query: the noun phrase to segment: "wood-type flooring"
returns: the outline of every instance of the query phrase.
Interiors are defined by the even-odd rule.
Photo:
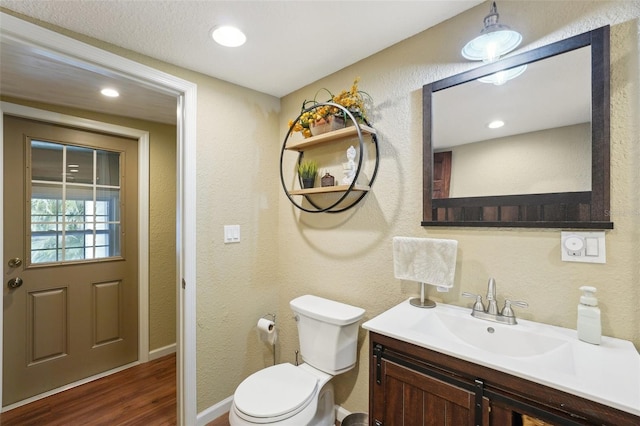
[[[0,426],[77,426],[122,425],[131,426],[138,425],[171,426],[176,425],[176,357],[172,354],[147,363],[141,364],[103,378],[87,383],[0,414]]]
[[[176,412],[176,356],[172,354],[147,363],[141,364],[103,378],[87,383],[0,414],[0,426],[175,426],[177,421]],[[210,422],[205,426],[230,426],[226,414]]]

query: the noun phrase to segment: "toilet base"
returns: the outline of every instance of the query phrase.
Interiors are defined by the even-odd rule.
[[[309,425],[328,426],[335,426],[335,422],[336,418],[335,413],[335,406],[334,389],[332,383],[329,382],[321,389],[317,406],[316,414]]]

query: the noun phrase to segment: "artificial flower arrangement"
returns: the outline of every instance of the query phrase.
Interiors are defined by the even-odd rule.
[[[315,95],[313,100],[305,100],[302,105],[301,110],[301,114],[297,121],[289,120],[289,126],[293,132],[301,132],[305,138],[312,137],[312,127],[328,124],[335,119],[341,120],[340,127],[345,127],[346,122],[349,117],[341,108],[330,105],[326,105],[326,103],[333,103],[342,106],[351,112],[358,121],[369,125],[365,103],[370,103],[372,100],[371,96],[367,93],[358,89],[359,77],[357,77],[349,90],[342,90],[339,94],[334,95],[328,90],[324,88],[319,90]],[[316,100],[321,92],[325,92],[329,95],[329,99],[323,102]]]

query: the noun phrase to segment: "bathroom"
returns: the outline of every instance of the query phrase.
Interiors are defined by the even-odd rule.
[[[286,122],[298,114],[302,100],[310,98],[323,86],[335,92],[348,87],[355,76],[360,76],[360,88],[373,96],[375,107],[372,120],[378,133],[381,156],[379,173],[373,189],[356,208],[337,215],[303,213],[291,206],[279,185],[277,174],[268,167],[254,176],[255,189],[247,188],[256,207],[229,211],[227,217],[214,218],[215,227],[203,228],[201,256],[214,262],[199,262],[199,282],[214,279],[198,289],[198,411],[229,397],[238,383],[246,376],[272,363],[270,348],[261,344],[252,332],[257,318],[268,312],[275,312],[280,335],[276,350],[277,362],[293,362],[297,345],[297,333],[288,302],[301,294],[314,294],[365,308],[365,321],[419,292],[418,285],[393,278],[392,237],[397,235],[455,239],[459,241],[455,283],[451,292],[432,294],[444,302],[470,307],[473,301],[460,297],[461,291],[484,293],[489,276],[496,277],[499,296],[528,301],[530,307],[517,310],[518,317],[575,329],[580,285],[593,285],[598,288],[604,334],[632,341],[640,349],[640,237],[639,148],[638,133],[639,106],[638,3],[568,2],[538,2],[516,1],[498,3],[502,21],[522,32],[524,40],[518,51],[545,45],[607,24],[611,26],[611,210],[615,229],[606,232],[607,264],[571,264],[560,260],[560,230],[422,227],[422,85],[475,67],[460,56],[460,48],[474,35],[488,7],[485,3],[281,99],[279,136],[258,150],[261,162],[277,165],[278,149],[286,134]],[[335,378],[336,403],[351,412],[368,411],[368,341],[364,330],[359,331],[359,362],[355,369]],[[243,225],[243,242],[231,248],[209,244],[226,220],[237,220]],[[202,171],[203,182],[217,182],[213,172]],[[276,240],[268,230],[278,228]],[[211,149],[204,157],[219,155]],[[211,219],[200,218],[201,223],[211,224]],[[225,264],[239,267],[220,269]]]
[[[272,362],[270,350],[255,339],[254,333],[229,333],[224,330],[251,330],[257,318],[266,312],[277,312],[280,337],[276,350],[278,362],[292,362],[297,345],[297,332],[287,304],[298,295],[310,293],[363,307],[369,319],[418,292],[417,285],[398,281],[393,276],[391,238],[396,235],[457,239],[459,245],[454,291],[435,295],[447,303],[470,306],[472,302],[459,296],[462,291],[483,293],[489,276],[495,276],[501,296],[529,301],[530,307],[517,312],[523,318],[574,329],[579,286],[587,284],[598,287],[604,334],[632,341],[640,348],[640,245],[639,140],[638,4],[591,2],[502,2],[500,3],[501,19],[524,34],[522,49],[534,48],[607,24],[611,25],[611,205],[614,229],[606,232],[607,264],[569,264],[560,260],[560,233],[558,229],[421,228],[422,210],[422,160],[421,127],[422,85],[466,70],[474,66],[460,58],[459,49],[473,34],[487,6],[480,6],[283,98],[281,107],[279,137],[267,147],[259,147],[261,161],[277,164],[277,150],[286,132],[286,122],[297,115],[301,101],[312,96],[323,86],[337,91],[348,85],[356,75],[361,77],[360,87],[374,97],[376,107],[372,118],[380,138],[381,166],[375,186],[358,208],[339,215],[301,213],[290,205],[279,187],[275,173],[255,175],[254,183],[263,182],[252,196],[258,209],[240,210],[244,242],[234,248],[208,245],[220,226],[204,229],[199,237],[203,243],[202,257],[217,259],[210,263],[199,262],[198,278],[215,277],[211,284],[198,290],[198,411],[226,398],[244,377]],[[365,331],[360,331],[359,367],[335,379],[336,402],[349,411],[368,411],[368,355]],[[270,178],[270,188],[277,187],[278,195],[264,189]],[[205,182],[215,182],[215,178],[202,171]],[[267,229],[279,229],[275,242]],[[220,270],[222,264],[244,266]],[[216,226],[226,222],[218,215]]]
[[[430,29],[280,99],[163,63],[101,42],[96,45],[198,84],[197,175],[197,331],[197,421],[202,424],[230,405],[230,397],[243,378],[273,363],[273,351],[256,338],[255,321],[267,313],[276,314],[279,335],[275,356],[277,362],[293,362],[299,339],[289,302],[300,295],[313,294],[364,308],[366,321],[420,292],[417,284],[393,278],[392,239],[395,235],[453,239],[459,241],[454,288],[448,293],[428,293],[440,302],[469,307],[473,302],[460,296],[463,291],[484,294],[488,277],[496,278],[499,299],[527,300],[530,308],[516,310],[520,318],[575,329],[580,285],[597,286],[604,335],[632,341],[640,350],[640,47],[640,2],[613,1],[547,2],[518,0],[498,2],[502,21],[523,33],[523,42],[514,53],[532,49],[606,25],[611,25],[611,218],[615,228],[606,232],[607,264],[586,264],[561,262],[560,229],[422,227],[422,85],[468,70],[478,65],[462,59],[459,49],[478,32],[489,5],[485,2]],[[381,163],[374,187],[356,208],[336,215],[302,213],[289,203],[278,181],[279,150],[287,131],[287,122],[299,113],[300,104],[324,87],[335,92],[348,87],[358,75],[361,88],[374,98],[371,120],[378,133]],[[355,369],[335,378],[336,403],[349,412],[368,411],[368,338],[364,329],[358,334],[358,362]],[[222,229],[227,224],[240,224],[242,239],[239,244],[222,244]]]

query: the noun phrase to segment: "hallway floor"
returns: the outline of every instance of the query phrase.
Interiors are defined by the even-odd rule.
[[[137,425],[172,426],[176,425],[176,358],[174,354],[151,361],[31,403],[0,414],[0,425],[5,426],[27,426],[110,425],[123,425],[132,426]]]
[[[176,426],[176,356],[172,354],[147,363],[138,365],[134,367],[11,410],[0,414],[0,426],[73,426],[77,425],[106,426]],[[229,426],[228,417],[223,415],[205,426]]]

